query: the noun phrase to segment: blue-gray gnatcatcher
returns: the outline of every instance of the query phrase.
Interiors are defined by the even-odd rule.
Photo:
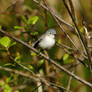
[[[37,43],[42,49],[48,49],[52,48],[55,44],[56,40],[55,41],[56,30],[54,29],[50,29],[45,32],[47,33],[45,33],[34,43],[34,47],[36,47]]]

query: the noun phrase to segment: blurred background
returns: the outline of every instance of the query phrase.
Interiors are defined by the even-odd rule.
[[[46,52],[48,52],[48,56],[53,59],[59,64],[74,73],[78,76],[90,82],[92,81],[92,77],[90,72],[88,68],[85,67],[81,64],[77,64],[76,66],[72,66],[78,63],[74,57],[75,56],[85,62],[88,60],[82,57],[76,50],[76,49],[67,37],[60,28],[50,13],[41,7],[40,6],[40,5],[36,3],[32,0],[0,0],[0,29],[2,29],[10,33],[14,36],[29,44],[30,45],[38,39],[46,30],[51,28],[55,28],[57,32],[56,38],[58,44],[62,44],[69,47],[73,48],[73,50],[62,47],[56,45],[50,50]],[[0,34],[0,66],[2,66],[13,69],[22,71],[26,73],[28,71],[24,69],[18,64],[21,64],[26,67],[32,71],[37,75],[39,74],[39,75],[43,77],[48,81],[59,85],[66,88],[68,87],[70,76],[56,68],[55,66],[49,63],[48,63],[47,67],[45,60],[41,57],[40,57],[35,53],[31,51],[26,47],[5,36],[1,33]],[[41,85],[39,88],[38,85],[39,83],[35,82],[35,81],[19,75],[20,74],[15,74],[13,73],[0,70],[0,92],[69,92],[62,89],[57,89],[52,87],[48,87],[45,85]],[[81,34],[84,38],[86,41],[86,36],[84,31],[83,28],[83,21],[85,21],[87,29],[91,36],[92,26],[92,0],[72,0],[72,1],[74,8],[74,14],[78,27],[80,30]],[[47,0],[47,1],[49,5],[56,14],[68,23],[72,25],[73,27],[73,24],[71,18],[68,13],[62,1],[64,0]],[[72,78],[71,80],[69,89],[73,92],[92,92],[92,88],[89,87],[82,84],[76,80]],[[68,26],[63,23],[60,22],[60,23],[68,34],[69,34],[72,39],[81,52],[83,49],[81,45],[78,37],[76,34],[75,30]],[[37,47],[37,49],[43,53],[45,52],[41,49],[42,48]],[[44,5],[45,4],[41,1],[43,0],[38,0],[38,1]],[[41,87],[42,87],[42,91],[37,90]],[[66,0],[67,4],[69,5],[69,4],[68,0]],[[70,53],[74,53],[73,55]],[[6,42],[7,46],[5,44]],[[2,42],[4,41],[5,43]]]

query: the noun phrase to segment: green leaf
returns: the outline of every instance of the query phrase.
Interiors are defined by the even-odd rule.
[[[32,56],[36,56],[37,54],[34,52],[31,53]]]
[[[0,82],[0,86],[4,86],[4,84],[1,80]]]
[[[14,26],[14,29],[23,29],[25,27],[19,26]]]
[[[84,27],[79,27],[81,33],[84,33]]]
[[[12,90],[12,88],[7,84],[5,84],[4,88],[4,92],[11,92]]]
[[[17,55],[14,60],[15,62],[20,63],[21,61],[21,57],[20,53],[17,53]]]
[[[28,65],[28,68],[32,70],[35,68],[31,65]]]
[[[11,79],[11,77],[9,77],[6,79],[6,83],[8,83]]]
[[[42,59],[37,63],[40,65],[42,65],[44,63],[44,59]]]
[[[61,40],[57,40],[57,43],[60,44],[63,42]]]
[[[6,63],[8,64],[4,64],[3,66],[12,66],[12,64],[10,63]]]
[[[14,43],[11,43],[9,47],[11,47],[17,44],[15,43],[17,42],[12,42]]]
[[[25,16],[23,14],[22,19],[25,24],[27,24],[27,20]]]
[[[33,35],[38,35],[38,32],[34,32]]]
[[[1,31],[2,27],[0,24],[0,29]]]
[[[30,18],[29,18],[27,22],[28,25],[33,24],[34,25],[38,20],[39,19],[38,16],[34,16]]]
[[[64,54],[63,59],[63,61],[65,61],[69,58],[69,54]]]
[[[66,60],[65,59],[64,64],[70,64],[74,62],[74,59],[72,58],[70,58]]]
[[[0,44],[5,47],[8,48],[9,48],[11,41],[9,37],[5,36],[4,38],[3,36],[0,40]]]
[[[63,58],[64,64],[69,64],[74,62],[75,61],[73,57],[72,57],[68,54],[64,54]]]
[[[19,90],[15,90],[14,92],[19,92]]]

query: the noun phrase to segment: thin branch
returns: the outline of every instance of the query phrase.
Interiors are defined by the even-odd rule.
[[[68,83],[67,90],[69,90],[70,90],[72,77],[70,76]],[[73,67],[72,73],[74,73],[74,69]],[[68,92],[70,91],[66,91]]]
[[[41,86],[43,85],[41,84],[39,85],[32,90],[32,92],[34,92]]]
[[[13,58],[14,57],[10,57],[10,59],[14,61],[14,63],[15,63],[24,69],[28,71],[34,75],[35,75],[34,72],[25,66],[21,64],[16,62]]]
[[[91,84],[88,82],[82,79],[69,71],[60,65],[55,62],[55,61],[50,58],[46,56],[42,53],[40,52],[39,54],[39,51],[33,47],[29,45],[21,40],[20,40],[8,33],[2,30],[0,30],[0,32],[9,37],[20,43],[28,48],[41,56],[45,59],[49,61],[50,63],[54,65],[59,69],[62,71],[63,71],[74,78],[75,79],[88,86],[92,88],[92,84]],[[6,68],[6,70],[7,70],[7,69]]]
[[[54,84],[54,83],[48,82],[46,80],[42,78],[41,77],[39,78],[38,76],[34,77],[28,73],[22,72],[22,71],[14,70],[14,69],[6,68],[6,67],[2,67],[2,66],[0,66],[0,70],[4,70],[4,71],[12,72],[16,74],[18,74],[25,77],[30,78],[31,80],[34,80],[35,82],[38,82],[40,81],[46,85],[49,86],[57,87],[57,88],[63,89],[68,91],[71,92],[71,91],[66,89],[67,88],[61,87],[60,85]],[[40,79],[40,80],[39,80]]]
[[[67,37],[77,50],[78,50],[78,46],[77,48],[76,45],[68,34],[61,25],[55,16],[53,11],[52,10],[49,6],[47,2],[45,1],[47,0],[43,0],[46,6],[48,7],[49,11],[52,15],[55,20],[61,29]]]
[[[46,6],[48,7],[49,11],[52,15],[55,20],[61,29],[67,37],[77,50],[78,51],[80,52],[78,48],[71,38],[68,34],[63,28],[59,22],[54,15],[54,13],[46,1],[47,0],[43,0]],[[82,61],[81,63],[84,65],[85,65]],[[80,62],[79,59],[78,61]],[[81,52],[81,54],[82,54],[82,53]],[[84,55],[83,54],[83,56],[84,56]],[[75,59],[76,59],[76,58],[75,57]],[[89,68],[90,68],[90,67],[89,66]]]
[[[61,44],[57,43],[55,44],[59,47],[63,47],[70,50],[72,50],[74,49],[64,44],[60,43]]]
[[[73,26],[64,20],[60,17],[54,12],[55,17],[62,23],[66,25],[71,29],[73,30],[75,28]],[[48,11],[49,11],[48,7],[47,7],[38,1],[37,0],[33,0],[34,2],[35,3],[39,6],[43,8]]]
[[[74,8],[72,0],[69,0],[70,7],[71,9],[71,13],[72,13],[75,20],[76,21]]]
[[[1,12],[0,13],[5,13],[11,6],[15,5],[18,0],[14,0],[11,5],[10,5]]]
[[[66,53],[71,54],[71,53],[68,49],[70,48],[65,47],[66,45],[65,46],[62,44],[55,43],[57,44],[55,45],[61,48],[63,48],[63,49]]]
[[[69,92],[73,92],[71,90],[67,90],[66,88],[59,86],[58,85],[53,83],[48,83],[51,85],[49,86],[54,86],[60,89],[62,89]]]
[[[2,70],[15,73],[15,74],[19,74],[19,75],[27,77],[37,82],[38,80],[39,82],[39,79],[27,73],[22,72],[17,70],[12,69],[0,66],[0,70]]]
[[[52,15],[61,29],[70,41],[79,52],[78,46],[77,48],[76,45],[68,34],[63,28],[59,22],[56,16],[55,15],[55,14],[49,6],[45,0],[44,1],[44,2],[47,7],[45,7],[49,9],[48,10]],[[64,50],[69,53],[69,51],[65,49]],[[39,1],[38,4],[40,4]],[[85,55],[82,56],[85,57]],[[59,45],[58,44],[58,46],[59,46]],[[83,53],[82,52],[82,54],[83,54]]]
[[[89,67],[92,73],[91,67],[92,69],[92,66],[90,66],[91,59],[86,45],[81,34],[79,29],[73,16],[69,9],[69,8],[66,3],[65,0],[63,0],[63,2],[70,16],[75,27],[77,33],[80,39],[80,41],[84,49],[84,53],[85,51],[86,53],[87,54],[89,63]]]

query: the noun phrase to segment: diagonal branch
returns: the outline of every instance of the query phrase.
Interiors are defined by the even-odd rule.
[[[62,23],[69,27],[72,31],[74,28],[73,26],[64,20],[60,17],[54,12],[55,17]],[[38,1],[37,0],[33,0],[34,2],[35,3],[39,6],[48,11],[49,11],[49,8],[44,5]]]
[[[71,12],[75,20],[76,21],[74,8],[72,0],[69,0],[70,8],[71,8]]]
[[[84,41],[79,29],[73,16],[70,10],[69,9],[69,8],[66,3],[65,0],[63,0],[63,2],[70,16],[75,27],[77,33],[80,39],[80,41],[84,49],[84,52],[87,54],[88,58],[90,71],[92,68],[92,66],[90,66],[91,59],[89,53],[88,49]]]
[[[0,30],[0,32],[7,36],[20,43],[28,48],[41,56],[45,59],[49,61],[50,63],[54,65],[59,69],[62,71],[63,71],[74,78],[75,79],[88,86],[92,88],[92,84],[82,79],[69,71],[60,65],[58,64],[53,60],[42,53],[40,52],[39,54],[39,51],[33,47],[22,41],[23,40],[18,39],[10,34],[2,30]]]
[[[49,6],[47,2],[45,1],[47,0],[43,0],[46,6],[48,7],[49,11],[52,15],[55,20],[61,29],[67,37],[77,50],[78,50],[78,48],[71,38],[64,29],[59,22],[55,16],[53,11],[52,10]]]
[[[84,56],[82,57],[85,57],[84,53],[81,53],[76,45],[68,34],[61,25],[57,17],[56,16],[56,15],[53,11],[49,6],[45,0],[44,1],[45,5],[42,4],[35,0],[33,0],[37,2],[37,4],[44,6],[43,8],[46,9],[44,7],[46,7],[53,17],[61,29],[70,41],[77,50],[78,51]],[[69,53],[68,50],[65,50],[65,51]],[[60,46],[59,44],[58,46]],[[79,60],[79,62],[80,62],[80,61]],[[85,65],[85,64],[84,63],[84,65]]]
[[[68,83],[67,90],[70,90],[72,78],[71,75],[68,81]],[[72,73],[74,73],[74,69],[73,68]],[[68,92],[70,91],[66,91]]]
[[[68,90],[65,88],[59,85],[55,84],[51,82],[49,82],[42,78],[40,78],[37,76],[33,76],[28,73],[27,73],[20,71],[8,68],[0,66],[0,70],[2,70],[10,72],[21,75],[22,76],[29,78],[34,81],[37,82],[41,81],[43,83],[48,86],[57,87],[55,88],[63,89],[70,92],[72,91]]]

